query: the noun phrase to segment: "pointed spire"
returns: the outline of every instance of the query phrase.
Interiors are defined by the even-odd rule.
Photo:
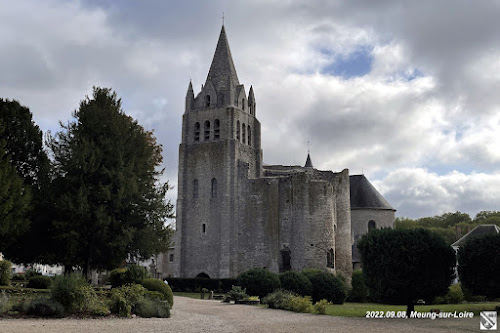
[[[311,161],[310,154],[308,153],[305,165],[304,167],[308,167],[313,168],[312,159]]]
[[[239,86],[239,82],[231,54],[224,26],[223,24],[220,34],[216,49],[208,75],[206,83],[210,80],[218,94],[221,93],[224,95],[233,87]]]
[[[250,114],[255,116],[256,108],[255,96],[254,95],[253,86],[251,86],[249,92],[248,98],[248,102],[249,110]]]
[[[185,111],[187,112],[193,108],[194,104],[194,94],[191,79],[190,81],[186,95],[185,104]]]

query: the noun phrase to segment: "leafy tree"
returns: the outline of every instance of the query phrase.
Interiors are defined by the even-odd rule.
[[[500,226],[500,211],[479,211],[481,212],[477,213],[473,221],[476,225],[483,224],[495,224],[499,226]]]
[[[11,165],[8,157],[5,152],[5,148],[6,144],[4,139],[0,139],[0,251],[5,251],[5,249],[19,238],[29,227],[29,222],[28,215],[31,203],[31,193],[30,188],[25,185],[22,179],[17,173],[15,168]],[[0,134],[4,131],[0,123]]]
[[[7,158],[14,167],[26,186],[32,193],[32,208],[28,217],[30,224],[30,228],[26,228],[24,233],[16,241],[9,244],[3,250],[6,256],[18,263],[47,262],[48,248],[53,244],[49,241],[51,233],[50,226],[52,207],[50,192],[50,161],[43,147],[42,132],[33,120],[30,110],[16,101],[12,101],[0,98],[0,121],[5,125],[5,130],[0,136],[6,142],[5,149]]]
[[[419,299],[430,301],[436,296],[446,293],[450,284],[454,277],[455,254],[452,248],[445,243],[441,237],[427,230],[421,229],[408,230],[380,229],[371,232],[363,236],[358,243],[363,267],[363,275],[371,297],[380,302],[392,304],[407,304],[408,315],[414,308],[414,302]]]
[[[459,248],[458,253],[458,269],[460,280],[463,286],[476,295],[482,295],[492,299],[500,297],[500,234],[472,238]]]
[[[62,130],[48,141],[54,157],[56,179],[53,183],[59,194],[55,201],[58,215],[54,223],[54,241],[58,244],[60,261],[67,267],[80,265],[87,274],[92,269],[111,269],[118,266],[126,258],[136,259],[149,257],[168,248],[172,229],[165,226],[166,219],[172,217],[173,206],[169,201],[165,201],[165,194],[169,188],[168,183],[160,183],[159,179],[163,172],[157,170],[162,161],[162,147],[157,142],[152,132],[146,130],[121,110],[121,101],[111,89],[94,87],[93,96],[83,100],[73,115],[75,120],[65,125],[61,124]]]

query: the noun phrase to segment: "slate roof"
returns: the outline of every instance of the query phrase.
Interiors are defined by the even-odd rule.
[[[215,52],[207,78],[206,83],[211,81],[214,87],[217,92],[227,92],[232,86],[233,89],[239,85],[239,82],[234,64],[232,58],[224,26],[222,27]]]
[[[500,229],[497,225],[491,224],[483,224],[485,225],[480,225],[476,227],[455,242],[450,246],[454,247],[458,247],[462,245],[468,240],[474,237],[479,237],[491,234],[496,234],[500,233]]]
[[[309,152],[308,154],[304,168],[305,167],[310,167],[312,168],[313,166],[310,156]]]
[[[365,209],[367,208],[372,209],[391,210],[396,211],[377,190],[373,186],[366,178],[364,175],[350,175],[350,195],[351,209]]]

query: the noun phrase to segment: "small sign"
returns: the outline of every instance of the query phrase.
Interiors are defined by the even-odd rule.
[[[483,311],[481,312],[480,313],[480,329],[483,330],[497,330],[497,312],[495,311]]]

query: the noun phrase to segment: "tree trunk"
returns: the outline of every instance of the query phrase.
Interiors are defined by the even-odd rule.
[[[414,310],[414,306],[415,306],[413,301],[409,301],[407,305],[407,318],[409,318],[411,314]]]

